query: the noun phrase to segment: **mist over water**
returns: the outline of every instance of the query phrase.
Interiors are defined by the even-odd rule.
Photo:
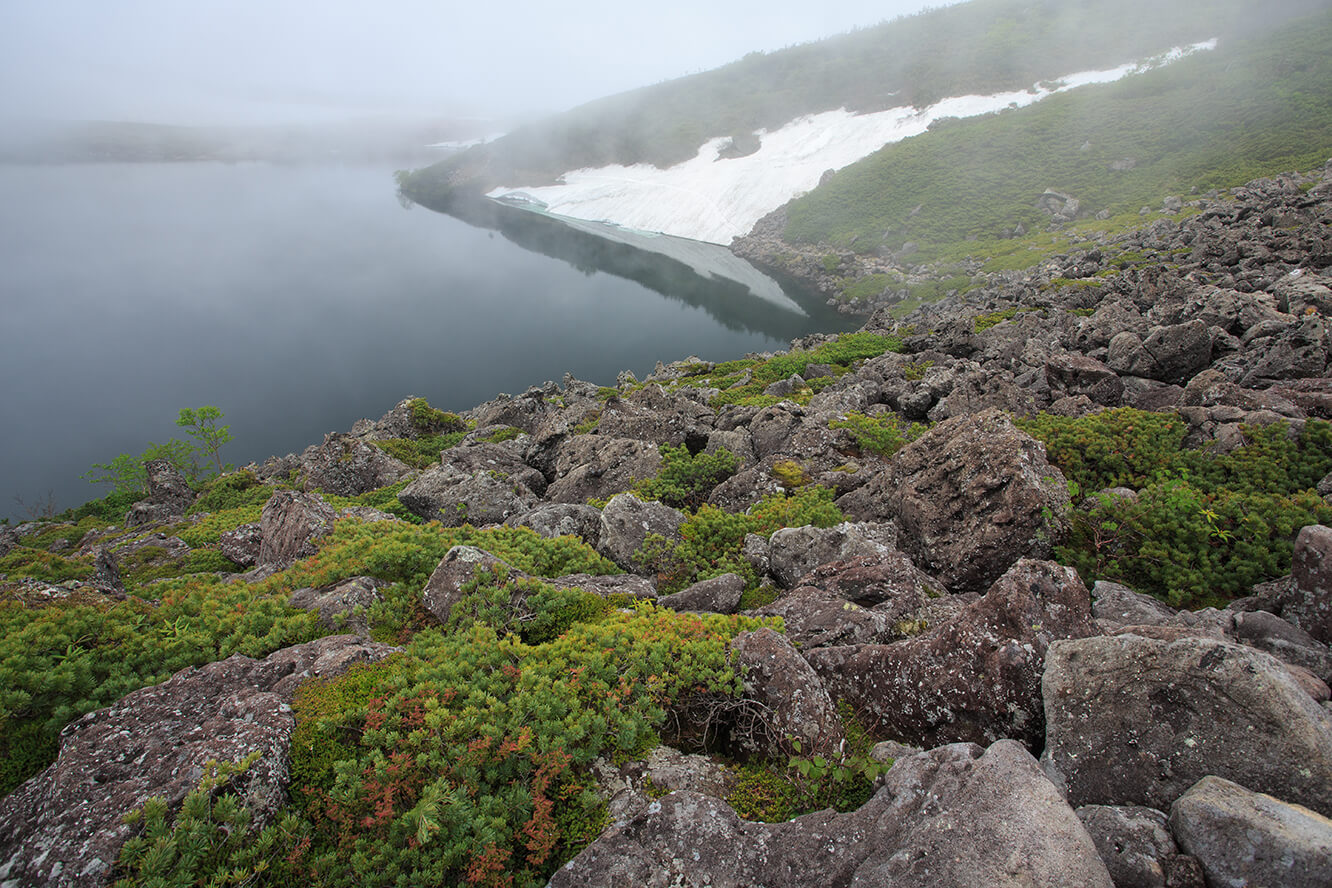
[[[377,418],[405,395],[423,395],[440,408],[457,410],[570,373],[609,385],[622,368],[646,375],[657,362],[696,354],[715,361],[788,346],[788,339],[829,324],[777,311],[761,299],[748,302],[720,280],[713,295],[684,288],[671,299],[633,280],[595,270],[579,251],[579,264],[520,248],[507,237],[422,208],[403,209],[396,200],[391,170],[375,167],[184,164],[0,167],[0,282],[7,337],[0,355],[0,425],[0,515],[24,517],[14,495],[31,505],[51,492],[61,509],[110,492],[78,479],[92,464],[185,434],[173,424],[180,407],[220,406],[236,438],[222,454],[236,464],[300,450],[362,417]]]

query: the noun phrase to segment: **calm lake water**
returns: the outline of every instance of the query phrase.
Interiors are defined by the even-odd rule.
[[[212,404],[222,409],[236,439],[222,453],[236,465],[302,449],[362,417],[377,417],[406,395],[422,395],[442,409],[460,410],[566,373],[607,385],[626,367],[642,377],[657,363],[696,354],[711,361],[786,347],[791,337],[851,325],[815,306],[804,315],[746,295],[744,288],[625,248],[589,249],[585,232],[570,242],[560,234],[486,230],[425,209],[399,205],[390,169],[371,167],[190,164],[0,167],[0,491],[0,516],[24,517],[16,496],[31,504],[52,495],[60,509],[107,492],[78,478],[93,464],[183,434],[173,423],[180,408]]]

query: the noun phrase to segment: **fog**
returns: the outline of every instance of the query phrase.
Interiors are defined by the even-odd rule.
[[[922,10],[925,0],[728,0],[678,0],[664,5],[584,0],[475,3],[386,0],[375,2],[283,0],[44,0],[7,4],[0,34],[0,119],[30,118],[137,121],[190,125],[240,125],[319,122],[369,116],[474,116],[493,119],[558,111],[601,96],[716,67],[754,51],[767,51],[813,40]]]

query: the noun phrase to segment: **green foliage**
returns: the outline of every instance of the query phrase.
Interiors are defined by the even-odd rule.
[[[312,739],[292,743],[293,773],[310,775],[296,793],[312,841],[296,864],[309,880],[325,885],[470,884],[540,885],[605,825],[605,804],[591,792],[584,770],[596,756],[631,757],[651,747],[671,705],[690,693],[740,694],[740,679],[726,662],[726,642],[755,621],[673,614],[647,605],[591,624],[578,623],[546,644],[531,645],[477,622],[452,634],[420,633],[405,655],[367,681],[365,674],[338,680],[317,691],[318,707],[298,702],[298,736]],[[355,685],[345,693],[338,687],[344,680]]]
[[[657,571],[659,592],[666,594],[681,590],[696,582],[730,572],[736,573],[745,579],[747,588],[757,587],[758,578],[755,568],[740,554],[746,534],[754,533],[767,537],[779,528],[805,526],[830,527],[845,519],[833,502],[833,493],[829,488],[813,485],[802,487],[794,493],[769,496],[745,513],[737,515],[705,504],[680,527],[682,541],[675,544],[656,534],[649,534],[636,557]]]
[[[291,873],[286,856],[299,842],[300,820],[292,815],[282,816],[277,822],[262,829],[256,828],[253,813],[235,793],[235,782],[259,756],[257,751],[248,761],[237,763],[210,762],[199,786],[187,795],[174,817],[165,799],[152,797],[141,808],[126,815],[125,822],[138,827],[138,833],[127,840],[121,849],[111,883],[116,888],[140,886],[214,886],[291,883]]]
[[[525,434],[522,429],[512,426],[506,426],[493,432],[484,439],[492,443],[499,443],[515,439]]]
[[[718,484],[735,474],[740,464],[740,459],[724,447],[710,453],[691,454],[686,446],[674,447],[663,443],[659,448],[662,459],[662,466],[656,478],[638,482],[632,490],[641,499],[656,500],[675,508],[698,508]]]
[[[505,569],[480,571],[462,587],[462,597],[453,607],[447,626],[451,631],[465,630],[476,624],[486,625],[500,635],[517,634],[527,644],[540,644],[555,639],[577,623],[592,622],[606,614],[612,605],[607,600],[578,588],[561,588],[533,579],[520,579],[508,583]]]
[[[80,506],[67,510],[56,517],[60,520],[79,521],[91,517],[104,522],[119,522],[133,504],[146,496],[145,492],[140,488],[136,489],[114,491],[105,497],[89,501]]]
[[[1045,443],[1049,457],[1077,490],[1091,492],[1122,486],[1138,490],[1136,498],[1100,495],[1089,511],[1073,511],[1070,539],[1058,552],[1061,561],[1076,567],[1086,580],[1111,579],[1159,597],[1176,606],[1220,604],[1248,592],[1254,583],[1285,574],[1289,568],[1293,539],[1303,525],[1332,520],[1332,511],[1312,489],[1332,467],[1332,424],[1309,420],[1297,436],[1282,422],[1264,428],[1242,427],[1247,445],[1224,455],[1182,448],[1187,429],[1178,416],[1122,408],[1074,419],[1044,415],[1018,423]]]
[[[221,475],[204,484],[200,492],[200,496],[190,508],[189,514],[206,513],[234,509],[247,506],[264,505],[276,488],[265,485],[249,470]]]
[[[198,474],[194,460],[195,448],[188,443],[173,438],[162,444],[150,443],[138,457],[125,453],[119,454],[107,464],[93,464],[90,471],[81,476],[92,483],[98,484],[102,483],[111,484],[117,494],[136,494],[140,497],[146,493],[147,475],[146,464],[152,460],[165,459],[188,479],[194,480]]]
[[[905,430],[896,414],[888,413],[868,415],[851,411],[844,420],[833,420],[829,428],[846,429],[862,451],[888,458],[907,443],[914,440],[926,431],[927,427],[919,423],[911,423]]]
[[[442,411],[432,407],[425,398],[415,398],[410,404],[412,424],[417,431],[428,436],[436,436],[465,431],[468,425],[461,417],[454,413]]]
[[[439,462],[441,452],[458,445],[468,432],[464,429],[444,434],[411,438],[374,439],[371,443],[395,458],[417,469],[425,469]]]
[[[176,421],[177,426],[185,428],[190,437],[197,441],[196,448],[205,460],[213,462],[216,475],[220,475],[230,468],[223,465],[220,455],[220,448],[234,439],[227,426],[219,426],[218,422],[223,416],[222,410],[214,406],[204,406],[199,408],[182,408]]]
[[[61,583],[68,580],[85,579],[93,576],[94,568],[87,559],[70,558],[41,549],[24,546],[17,546],[0,559],[0,573],[11,575],[26,576],[52,583]]]
[[[979,333],[1016,316],[1020,309],[1015,307],[979,315],[974,318],[974,331]]]
[[[773,382],[788,378],[794,374],[803,375],[811,364],[829,364],[843,372],[856,361],[881,355],[889,351],[900,351],[901,343],[898,338],[860,331],[841,335],[834,340],[807,350],[795,350],[775,356],[765,361],[750,360],[726,362],[715,366],[711,372],[691,378],[687,384],[724,389],[711,403],[715,408],[731,404],[774,404],[779,398],[763,395],[764,389]],[[811,391],[835,381],[831,376],[809,381]],[[751,380],[743,385],[735,385],[739,380],[738,373],[749,371]]]
[[[284,595],[265,595],[243,585],[226,584],[209,577],[166,581],[153,588],[161,603],[155,607],[135,598],[110,604],[100,596],[77,596],[32,607],[18,601],[0,602],[0,792],[7,792],[51,760],[58,731],[77,716],[112,703],[132,690],[164,680],[179,669],[219,660],[237,652],[256,657],[324,634],[316,614],[287,608]]]
[[[252,503],[209,512],[196,520],[178,525],[173,528],[175,535],[191,547],[216,546],[222,533],[233,530],[242,525],[259,522],[262,516],[263,502],[253,502],[259,496],[251,496]]]

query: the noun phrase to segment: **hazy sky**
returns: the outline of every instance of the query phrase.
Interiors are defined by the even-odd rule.
[[[399,112],[488,116],[563,109],[600,96],[715,67],[755,50],[777,49],[949,3],[945,0],[676,0],[647,4],[626,0],[498,0],[466,3],[446,0],[5,0],[0,15],[0,117],[28,116],[189,123],[263,123]]]

